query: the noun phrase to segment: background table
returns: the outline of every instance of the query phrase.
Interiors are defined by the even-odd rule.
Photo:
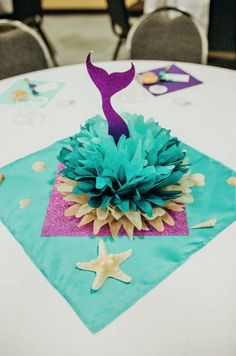
[[[187,12],[193,16],[201,25],[207,34],[209,22],[209,16],[210,0],[144,0],[144,13],[149,13],[156,10],[157,9],[165,6],[169,6],[176,7]]]
[[[231,225],[203,249],[194,255],[176,271],[108,326],[96,335],[91,334],[63,298],[47,281],[29,259],[4,226],[0,224],[0,355],[5,356],[93,356],[190,356],[236,356],[236,257],[236,224]],[[144,114],[146,118],[153,117],[185,142],[236,170],[236,72],[228,70],[190,64],[179,63],[179,66],[205,83],[194,87],[158,97],[154,97],[142,89],[137,83],[133,83],[133,89],[141,100],[123,101],[118,93],[113,100],[114,107],[120,111]],[[0,104],[0,167],[18,158],[49,145],[59,139],[75,133],[86,119],[101,111],[101,101],[98,91],[91,82],[83,65],[76,65],[27,74],[27,78],[66,81],[65,87],[44,110],[45,120],[41,125],[29,128],[15,126],[13,122],[15,108]],[[166,63],[146,61],[137,61],[136,66],[137,72],[159,67]],[[107,70],[116,71],[128,70],[129,62],[102,63]],[[17,78],[11,78],[0,82],[0,92],[4,91]],[[75,106],[60,107],[61,100],[76,99]],[[131,88],[126,88],[127,98],[131,95]],[[189,101],[190,105],[181,105],[183,99]]]

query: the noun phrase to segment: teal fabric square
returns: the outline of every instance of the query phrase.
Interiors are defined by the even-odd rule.
[[[92,272],[78,270],[75,266],[77,261],[84,262],[96,257],[99,238],[95,237],[42,237],[41,232],[58,163],[56,158],[62,146],[66,145],[69,139],[64,139],[44,149],[12,163],[0,169],[6,178],[0,186],[0,218],[34,263],[50,282],[66,299],[81,319],[93,333],[99,331],[112,321],[181,265],[195,252],[202,248],[228,226],[236,220],[236,188],[227,184],[227,179],[231,176],[235,176],[235,172],[220,163],[198,151],[186,145],[191,164],[191,173],[204,173],[206,180],[206,186],[194,189],[194,203],[186,207],[189,227],[213,217],[217,219],[217,223],[214,228],[204,229],[190,229],[190,236],[148,236],[131,240],[126,237],[121,237],[113,241],[108,237],[104,238],[109,252],[118,253],[132,248],[134,254],[122,264],[122,270],[133,278],[132,282],[128,285],[116,280],[108,279],[102,288],[97,292],[91,292],[91,286],[95,276]],[[44,161],[48,167],[42,172],[36,172],[32,170],[32,164],[37,161]],[[25,198],[32,199],[32,204],[23,210],[19,208],[19,201]]]
[[[29,99],[32,100],[39,98],[39,97],[42,98],[46,99],[42,101],[42,105],[40,102],[38,106],[42,108],[46,106],[64,86],[64,82],[56,82],[41,80],[33,80],[33,83],[37,85],[38,86],[46,84],[54,84],[55,82],[55,88],[54,88],[36,96],[33,96],[28,86],[27,82],[23,79],[20,79],[15,82],[7,89],[0,95],[0,104],[15,105],[16,105],[16,101],[12,99],[12,93],[17,90],[24,90],[27,94]]]

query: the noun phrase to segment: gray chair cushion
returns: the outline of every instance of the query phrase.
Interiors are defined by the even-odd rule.
[[[40,45],[36,39],[30,34],[19,29],[11,29],[7,31],[0,32],[0,79],[3,79],[12,76],[24,73],[43,69],[48,68],[48,64],[43,51]]]
[[[177,11],[169,10],[160,11],[154,12],[145,18],[138,26],[133,35],[131,45],[131,59],[148,59],[159,60],[182,61],[197,63],[202,63],[202,43],[200,34],[196,26],[190,17]]]

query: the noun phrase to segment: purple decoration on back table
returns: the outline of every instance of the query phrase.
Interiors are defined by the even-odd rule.
[[[128,71],[122,72],[116,72],[109,74],[103,69],[92,64],[91,59],[91,53],[89,53],[87,57],[86,63],[88,72],[92,80],[101,93],[103,111],[108,122],[109,134],[113,136],[116,144],[123,133],[127,137],[129,137],[129,133],[127,125],[121,117],[113,108],[111,104],[111,97],[116,93],[120,91],[129,85],[133,79],[135,74],[135,68],[132,62],[131,67]]]

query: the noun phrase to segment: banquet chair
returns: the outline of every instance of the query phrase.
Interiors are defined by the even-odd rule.
[[[142,16],[135,26],[131,30],[128,37],[127,44],[128,49],[130,52],[131,59],[167,60],[172,61],[180,61],[196,63],[206,63],[207,59],[208,45],[207,38],[200,25],[190,14],[180,9],[173,7],[164,7],[156,10],[149,14]]]
[[[47,48],[39,35],[32,29],[28,26],[18,21],[8,20],[0,20],[0,79],[2,79],[27,72],[30,72],[47,68],[51,66],[51,60]]]
[[[123,0],[107,0],[107,9],[111,19],[111,23],[112,29],[115,35],[118,36],[118,40],[113,56],[112,60],[116,60],[118,56],[120,48],[122,44],[126,40],[128,33],[130,29],[129,18],[128,12],[126,8],[125,1]]]
[[[51,57],[52,63],[53,61],[54,66],[58,66],[56,58],[56,51],[54,47],[43,28],[42,24],[43,20],[43,14],[44,16],[42,5],[42,0],[12,0],[13,12],[9,14],[3,14],[0,18],[5,18],[13,20],[17,20],[23,22],[37,31],[47,47]]]

